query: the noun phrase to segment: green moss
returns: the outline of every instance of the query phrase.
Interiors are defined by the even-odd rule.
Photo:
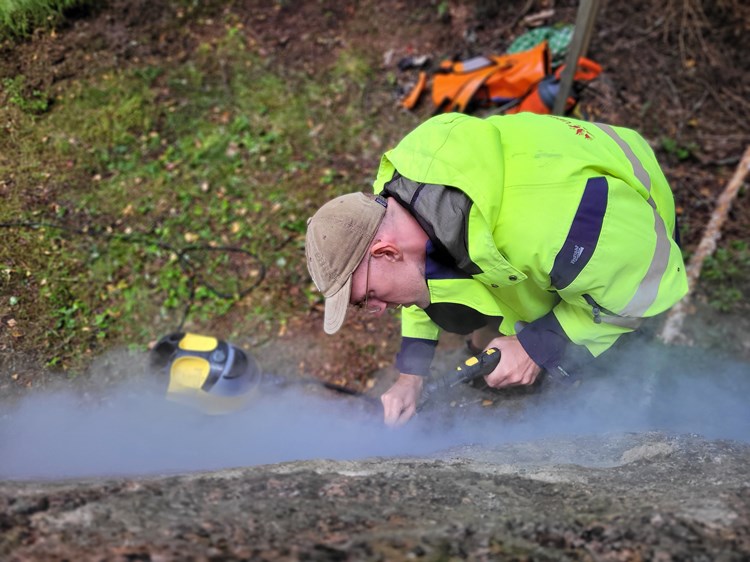
[[[736,311],[740,308],[749,308],[750,292],[750,248],[746,242],[739,240],[735,240],[717,249],[713,255],[708,257],[704,262],[701,277],[705,281],[709,281],[704,289],[707,294],[709,302],[713,307],[722,312]]]
[[[306,290],[308,280],[302,255],[306,219],[324,198],[358,188],[347,184],[348,172],[332,165],[328,153],[360,151],[368,118],[356,109],[370,70],[364,60],[353,55],[342,56],[328,75],[315,76],[283,67],[248,50],[241,28],[229,24],[224,38],[200,46],[187,61],[162,67],[144,66],[110,69],[83,80],[60,83],[52,104],[40,113],[13,103],[0,106],[0,118],[7,134],[0,135],[0,177],[5,178],[5,198],[0,221],[27,221],[27,226],[10,229],[11,244],[0,245],[2,306],[15,295],[17,315],[31,319],[26,337],[43,351],[46,363],[71,370],[86,361],[87,353],[104,344],[149,340],[175,328],[190,304],[189,321],[195,325],[209,325],[228,315],[269,330],[320,299]],[[27,294],[30,286],[37,291],[36,301],[18,304],[18,295]],[[32,229],[32,223],[54,223],[64,228]],[[264,268],[268,275],[261,287],[246,293],[259,279]],[[237,247],[235,253],[198,248]],[[336,121],[329,119],[336,103]]]

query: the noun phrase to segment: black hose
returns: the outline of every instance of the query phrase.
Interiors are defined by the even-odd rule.
[[[182,330],[193,304],[197,286],[201,285],[218,298],[226,299],[245,296],[258,287],[265,277],[266,271],[265,266],[256,255],[240,247],[229,246],[194,245],[183,247],[179,247],[165,242],[155,234],[133,233],[119,233],[105,228],[88,226],[79,228],[55,222],[37,221],[15,221],[0,223],[0,228],[33,229],[50,228],[85,237],[119,241],[146,246],[155,246],[172,253],[177,257],[178,262],[188,281],[189,295],[178,326],[174,331],[178,332]],[[241,254],[250,258],[258,265],[258,274],[254,282],[238,291],[231,294],[220,290],[214,285],[201,276],[190,259],[190,255],[198,252],[220,252]]]

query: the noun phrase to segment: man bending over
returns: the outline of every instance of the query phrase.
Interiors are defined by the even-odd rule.
[[[340,196],[323,205],[309,221],[306,242],[307,265],[314,282],[325,298],[324,330],[331,335],[343,325],[348,306],[357,306],[379,316],[388,308],[402,307],[402,345],[395,362],[401,376],[381,398],[387,425],[402,425],[413,415],[442,330],[467,335],[488,325],[498,325],[498,335],[486,346],[500,348],[503,360],[485,380],[491,388],[532,384],[544,369],[554,376],[568,376],[571,366],[605,352],[622,334],[635,330],[644,318],[661,313],[677,302],[687,291],[687,277],[676,238],[674,197],[649,145],[633,130],[554,116],[524,113],[483,119],[462,114],[441,114],[420,125],[383,156],[374,185],[375,195],[356,193]]]

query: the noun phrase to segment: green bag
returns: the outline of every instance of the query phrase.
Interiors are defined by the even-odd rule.
[[[541,43],[547,40],[551,61],[551,65],[553,69],[564,62],[564,58],[571,41],[575,25],[569,24],[560,24],[560,25],[540,27],[531,30],[523,34],[514,40],[509,47],[506,52],[510,54],[528,50]]]

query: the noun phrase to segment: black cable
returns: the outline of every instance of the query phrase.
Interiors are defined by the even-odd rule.
[[[185,274],[188,281],[189,293],[186,305],[176,331],[181,332],[193,304],[197,286],[202,285],[211,293],[221,299],[240,298],[245,296],[258,287],[265,277],[266,273],[265,266],[256,255],[242,248],[230,246],[193,245],[180,248],[165,242],[154,234],[135,233],[129,234],[120,233],[101,227],[89,227],[79,228],[55,222],[37,221],[14,221],[10,222],[0,222],[0,228],[21,228],[34,229],[49,228],[92,238],[97,237],[109,240],[115,240],[135,244],[156,246],[175,255],[182,270]],[[258,272],[257,277],[252,284],[234,293],[228,293],[220,290],[214,285],[201,276],[189,256],[197,252],[218,252],[242,254],[252,259],[258,265]]]

